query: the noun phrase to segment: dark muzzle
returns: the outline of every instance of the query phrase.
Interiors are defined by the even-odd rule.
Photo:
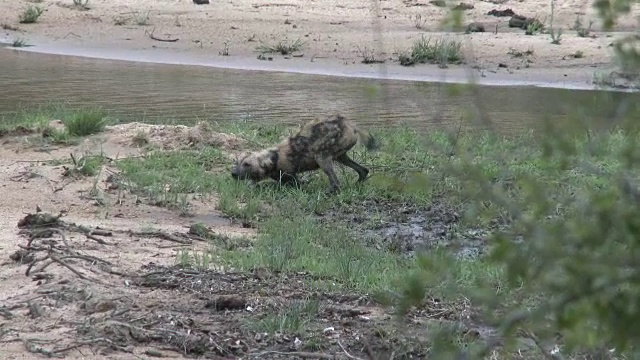
[[[237,167],[235,167],[231,172],[231,177],[234,179],[239,179],[239,175],[237,171]]]

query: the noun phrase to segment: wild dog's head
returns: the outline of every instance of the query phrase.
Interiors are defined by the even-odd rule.
[[[255,152],[241,154],[236,160],[236,162],[231,172],[231,176],[235,179],[240,180],[248,180],[259,181],[268,177],[275,165],[274,158],[276,154],[273,150],[268,149]]]

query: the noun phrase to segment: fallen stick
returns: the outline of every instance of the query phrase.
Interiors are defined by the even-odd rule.
[[[175,235],[160,231],[143,231],[137,232],[130,230],[127,233],[131,236],[138,236],[142,237],[151,238],[155,237],[170,241],[176,242],[184,245],[188,245],[192,243],[189,239],[182,239]]]
[[[267,7],[298,7],[300,6],[296,4],[286,3],[266,3],[264,4],[254,4],[250,5],[254,8]]]
[[[344,347],[340,342],[341,341],[337,341],[337,342],[339,346],[347,357],[350,359],[357,360],[362,360],[361,358],[354,356],[348,353],[346,349]]]
[[[163,42],[175,42],[179,40],[179,38],[171,39],[165,39],[159,38],[154,36],[155,26],[150,33],[146,30],[145,29],[145,34],[149,36],[152,40]]]

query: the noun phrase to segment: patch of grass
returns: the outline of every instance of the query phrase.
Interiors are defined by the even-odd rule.
[[[514,58],[520,58],[532,56],[534,54],[534,50],[530,48],[528,50],[524,51],[519,51],[513,48],[510,48],[507,54],[511,55]]]
[[[538,33],[543,30],[543,26],[544,27],[542,23],[536,19],[535,19],[526,25],[525,34],[526,35],[534,35]]]
[[[16,47],[17,48],[29,46],[24,39],[22,39],[18,38],[14,40],[11,45],[12,47]]]
[[[42,108],[41,109],[31,110],[19,110],[16,115],[8,118],[1,119],[0,124],[0,136],[7,135],[29,134],[32,133],[40,132],[47,128],[51,119],[51,110]]]
[[[309,216],[294,217],[290,214],[273,217],[261,225],[261,233],[251,252],[228,252],[222,255],[230,265],[246,270],[258,266],[263,266],[271,270],[289,272],[306,271],[328,281],[334,281],[344,286],[364,291],[382,290],[389,287],[396,281],[399,274],[406,269],[406,264],[391,253],[367,248],[351,235],[346,229],[335,226],[329,227],[321,225]]]
[[[551,0],[551,10],[550,21],[549,32],[551,39],[551,43],[556,45],[560,45],[561,41],[562,33],[562,28],[555,30],[553,25],[554,25],[555,4],[555,0]]]
[[[86,136],[96,134],[102,132],[107,124],[106,119],[107,113],[99,108],[88,108],[84,109],[79,109],[63,121],[67,131],[72,136]]]
[[[256,50],[262,54],[271,53],[279,53],[282,55],[287,55],[296,52],[300,51],[305,42],[298,39],[293,42],[287,40],[283,40],[279,42],[271,44],[268,44],[260,40],[261,45],[257,46]]]
[[[73,3],[76,8],[84,10],[89,9],[89,8],[88,4],[90,0],[73,0]]]
[[[178,250],[178,253],[176,259],[176,263],[181,266],[187,268],[193,268],[201,270],[209,269],[211,263],[212,257],[210,253],[206,251],[201,251],[185,249]]]
[[[43,14],[44,10],[42,7],[35,5],[28,5],[25,9],[19,16],[19,22],[23,24],[26,24],[35,23],[42,14]]]
[[[0,28],[2,28],[4,30],[14,31],[18,31],[20,29],[16,27],[6,23],[2,23],[1,25],[0,23]]]
[[[229,49],[228,42],[226,41],[224,42],[223,43],[223,50],[218,53],[222,56],[229,56]]]
[[[129,18],[127,17],[119,16],[115,16],[113,19],[114,25],[116,26],[120,26],[124,25],[128,22]]]
[[[61,144],[72,144],[77,142],[81,137],[97,133],[103,130],[108,120],[105,112],[95,108],[85,108],[75,109],[59,104],[50,104],[35,108],[21,109],[12,116],[0,118],[0,136],[28,135],[33,134],[35,143],[39,142]],[[61,118],[62,124],[57,120]]]
[[[632,73],[615,71],[598,71],[593,74],[592,82],[596,87],[601,88],[631,89],[640,89],[640,74],[636,73]]]
[[[68,167],[64,166],[65,172],[64,170],[63,176],[74,177],[84,177],[95,176],[99,171],[102,165],[106,162],[106,158],[103,154],[95,155],[85,155],[77,159],[72,153],[71,158],[72,166]]]
[[[289,335],[298,334],[305,331],[309,323],[317,317],[320,309],[320,302],[316,299],[304,299],[302,300],[295,300],[258,320],[251,320],[247,323],[247,327],[256,332],[261,333],[266,333],[270,335],[278,334]]]
[[[293,129],[285,124],[279,123],[274,124],[258,122],[254,122],[244,119],[228,123],[220,126],[219,131],[233,133],[246,139],[256,147],[267,146],[278,142],[288,135],[293,133]]]
[[[134,23],[140,26],[144,26],[149,25],[150,21],[150,10],[146,10],[148,11],[134,11],[133,14]]]
[[[384,63],[385,61],[386,60],[376,59],[375,56],[375,51],[366,47],[364,49],[360,49],[360,47],[356,47],[359,53],[362,58],[362,63],[365,64],[369,64]]]
[[[580,19],[580,16],[577,16],[573,26],[572,29],[576,31],[577,35],[580,37],[590,37],[592,25],[593,25],[593,21],[589,19],[589,25],[586,27],[584,27]]]
[[[250,196],[243,194],[243,186],[237,183],[225,182],[221,180],[218,184],[219,197],[218,202],[218,209],[230,217],[248,221],[253,219],[261,212],[262,201],[258,198],[253,198]]]
[[[578,50],[576,52],[569,55],[569,57],[576,59],[579,59],[584,57],[584,53],[585,52]]]
[[[220,167],[225,158],[219,150],[214,148],[208,148],[200,151],[181,151],[165,153],[151,153],[141,158],[119,160],[116,165],[122,172],[124,184],[133,192],[147,197],[154,203],[159,203],[174,206],[184,206],[186,195],[191,193],[210,194],[216,187],[218,180],[207,171]]]
[[[433,43],[431,37],[426,38],[423,36],[413,44],[410,54],[403,54],[399,56],[400,65],[409,66],[418,63],[425,63],[438,64],[442,67],[446,66],[446,64],[458,64],[463,61],[463,57],[461,49],[461,43],[454,40],[436,39]]]
[[[563,32],[561,28],[556,31],[552,29],[551,28],[549,33],[551,37],[551,43],[556,45],[560,45],[561,41],[562,34]]]
[[[422,14],[414,14],[416,15],[412,15],[411,18],[413,21],[415,28],[420,30],[423,29],[427,21],[427,19],[423,19],[421,15]]]

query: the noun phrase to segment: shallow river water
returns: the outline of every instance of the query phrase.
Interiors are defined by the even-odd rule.
[[[33,53],[0,49],[0,119],[10,117],[19,109],[49,102],[64,103],[71,107],[90,105],[99,105],[109,110],[111,114],[123,120],[136,120],[150,122],[173,120],[178,123],[190,123],[201,118],[222,122],[244,120],[263,122],[297,123],[318,114],[338,111],[367,126],[407,124],[416,129],[427,131],[436,127],[458,128],[463,118],[473,120],[461,123],[465,126],[483,126],[476,121],[480,115],[492,121],[497,130],[509,132],[521,129],[536,128],[544,118],[560,121],[580,106],[592,106],[579,116],[592,116],[596,114],[605,118],[615,112],[596,99],[598,91],[527,87],[479,86],[475,92],[467,91],[455,96],[451,94],[452,84],[405,81],[390,81],[289,73],[222,69],[207,67],[130,62]],[[606,95],[617,103],[627,98],[638,104],[640,94],[614,93]]]

